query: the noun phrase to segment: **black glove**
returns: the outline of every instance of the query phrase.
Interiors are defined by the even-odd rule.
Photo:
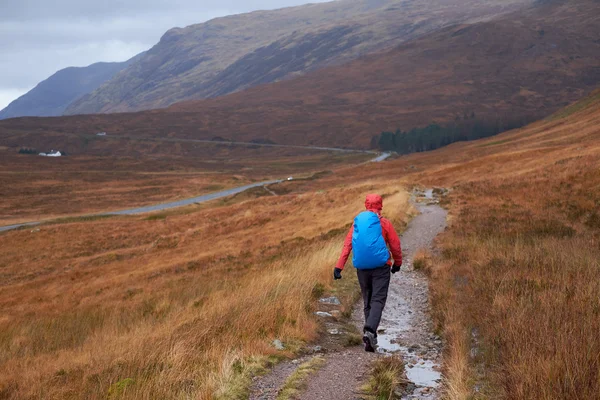
[[[394,265],[391,269],[392,274],[396,274],[395,273],[400,271],[401,267],[401,265]]]
[[[341,272],[342,270],[338,268],[335,268],[334,271],[334,280],[342,279]]]

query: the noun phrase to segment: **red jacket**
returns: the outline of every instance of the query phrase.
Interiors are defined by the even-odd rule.
[[[402,259],[401,242],[392,224],[388,219],[381,217],[380,213],[382,206],[382,201],[380,196],[376,195],[367,196],[366,206],[367,210],[377,213],[380,217],[383,237],[391,252],[391,256],[387,263],[388,265],[392,266],[392,258],[394,265],[400,266],[402,263]],[[342,253],[335,267],[343,270],[352,250],[352,238],[354,229],[353,225],[345,239]]]

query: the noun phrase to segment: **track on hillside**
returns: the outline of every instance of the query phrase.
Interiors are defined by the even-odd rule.
[[[261,187],[266,187],[270,185],[283,182],[283,178],[255,183],[243,186],[228,189],[191,198],[145,206],[128,209],[85,215],[80,217],[92,217],[118,215],[133,215],[161,211],[190,205],[194,204],[198,204],[240,193],[252,188]],[[31,227],[39,225],[43,222],[41,221],[33,221],[24,223],[5,226],[0,226],[0,232],[8,231],[24,227]],[[380,162],[384,161],[391,156],[391,153],[382,153],[369,162]],[[350,151],[343,149],[336,149],[340,151]],[[320,148],[322,151],[326,148]],[[43,221],[44,222],[53,222],[51,221]],[[369,153],[367,151],[362,152]]]
[[[324,366],[307,381],[305,390],[298,398],[304,400],[356,400],[365,398],[360,388],[367,381],[370,364],[379,357],[384,357],[393,353],[400,353],[406,365],[406,374],[409,382],[401,399],[438,399],[440,395],[442,377],[440,372],[442,344],[441,339],[433,333],[433,325],[429,311],[428,284],[427,278],[422,272],[413,270],[412,262],[415,252],[419,249],[431,249],[436,236],[445,229],[447,212],[437,204],[430,189],[421,202],[413,201],[420,214],[412,220],[401,238],[404,257],[402,272],[392,276],[389,294],[380,329],[378,354],[366,353],[361,346],[354,346],[343,350],[319,355],[326,358]],[[269,400],[276,399],[280,388],[286,380],[307,357],[278,365],[269,374],[256,380],[251,390],[250,400]],[[358,301],[353,314],[353,323],[362,331],[362,301]]]

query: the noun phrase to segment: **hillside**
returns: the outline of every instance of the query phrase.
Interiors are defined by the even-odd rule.
[[[292,77],[333,64],[340,64],[370,52],[391,47],[405,41],[452,24],[488,18],[514,10],[526,4],[531,4],[531,0],[444,1],[356,0],[342,0],[269,11],[261,11],[215,19],[205,23],[169,30],[147,54],[121,74],[68,107],[65,114],[122,112],[165,107],[182,100],[208,98],[235,92],[259,84],[272,82]]]
[[[330,143],[342,146],[349,143],[367,147],[372,136],[384,130],[407,129],[436,122],[445,123],[467,114],[486,122],[521,124],[543,117],[588,93],[600,83],[600,26],[597,22],[600,6],[598,2],[583,0],[537,6],[496,20],[447,28],[402,45],[391,51],[370,55],[343,66],[327,69],[293,80],[255,88],[229,96],[207,101],[180,103],[169,108],[175,112],[187,112],[181,117],[190,118],[192,113],[198,113],[196,137],[213,132],[225,137],[250,138],[262,131],[270,139],[280,142]]]
[[[0,235],[0,259],[3,263],[0,304],[5,312],[0,320],[0,389],[7,400],[34,397],[42,391],[50,398],[142,398],[146,397],[245,398],[252,375],[260,374],[276,360],[294,356],[326,329],[315,314],[319,298],[332,292],[348,305],[355,285],[349,272],[341,282],[332,283],[331,269],[339,254],[347,226],[369,192],[386,193],[384,213],[400,231],[406,224],[410,210],[406,189],[418,184],[451,188],[443,203],[451,212],[448,229],[440,239],[440,253],[422,261],[431,278],[432,309],[446,344],[444,372],[448,399],[480,398],[532,400],[599,397],[600,268],[598,200],[600,196],[600,92],[590,97],[528,127],[482,141],[456,144],[435,152],[411,155],[389,162],[339,170],[335,174],[287,187],[292,193],[218,204],[153,215],[99,219],[74,219]],[[275,338],[287,346],[282,352],[272,345]]]
[[[574,398],[595,399],[600,397],[600,371],[598,367],[600,308],[600,212],[600,90],[593,95],[523,129],[511,131],[490,139],[452,145],[442,150],[405,157],[372,170],[345,173],[347,181],[360,182],[371,179],[387,179],[391,183],[400,177],[414,184],[450,188],[450,193],[443,203],[450,211],[450,227],[440,238],[439,255],[426,258],[434,315],[447,344],[445,354],[447,399],[477,398],[537,400]]]
[[[268,139],[279,144],[320,145],[344,147],[369,147],[373,136],[385,130],[408,129],[437,122],[451,121],[466,114],[488,123],[521,124],[542,117],[583,96],[600,83],[600,25],[595,22],[600,10],[600,3],[589,0],[577,0],[538,6],[494,20],[447,28],[402,45],[390,51],[370,55],[341,66],[326,68],[298,78],[261,86],[214,99],[181,103],[167,109],[128,114],[90,115],[45,119],[18,119],[0,122],[0,137],[4,146],[59,147],[71,152],[92,151],[94,146],[83,147],[78,135],[100,131],[137,137],[169,137],[204,139],[222,138],[245,141]]]
[[[69,105],[83,95],[93,91],[135,61],[139,55],[127,61],[109,63],[101,62],[85,67],[71,67],[60,70],[45,80],[41,82],[34,88],[22,96],[10,103],[7,107],[0,111],[0,119],[28,116],[61,116]]]

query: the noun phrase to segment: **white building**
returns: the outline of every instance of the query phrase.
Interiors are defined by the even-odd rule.
[[[62,155],[60,151],[57,151],[51,150],[51,152],[47,153],[39,153],[40,156],[51,157],[61,157]]]

